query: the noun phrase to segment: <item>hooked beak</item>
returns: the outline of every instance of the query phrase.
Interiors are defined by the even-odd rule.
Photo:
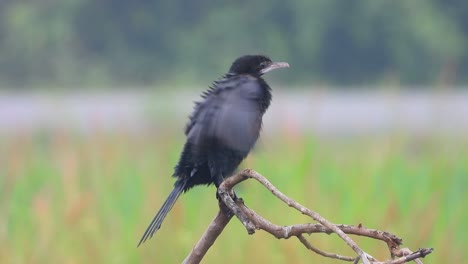
[[[259,72],[262,74],[264,74],[272,70],[283,68],[288,68],[291,66],[286,62],[272,62],[271,64],[264,68]]]

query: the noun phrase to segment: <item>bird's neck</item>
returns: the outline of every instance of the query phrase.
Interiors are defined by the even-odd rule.
[[[271,91],[272,91],[270,87],[263,78],[259,77],[258,78],[259,83],[260,81],[260,85],[263,89],[264,95],[259,103],[260,103],[262,112],[265,113],[265,112],[268,108],[270,105],[272,99],[272,95]]]

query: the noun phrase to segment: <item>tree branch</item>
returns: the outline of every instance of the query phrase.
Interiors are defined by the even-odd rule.
[[[213,219],[208,228],[205,232],[192,250],[186,258],[182,263],[185,264],[190,264],[199,263],[202,259],[208,250],[214,243],[217,238],[222,232],[231,219],[233,215],[230,213],[225,213],[230,211],[229,210],[224,203],[219,203],[220,210],[214,219]]]
[[[402,239],[390,233],[378,230],[365,228],[360,223],[358,226],[346,225],[336,225],[329,222],[318,214],[294,201],[279,191],[264,177],[253,170],[247,169],[225,180],[218,188],[218,193],[220,200],[220,211],[190,254],[184,261],[184,263],[199,263],[203,257],[227,224],[231,218],[233,213],[245,227],[249,235],[252,234],[258,229],[263,230],[271,234],[278,239],[282,238],[287,239],[293,236],[297,237],[302,244],[308,249],[322,256],[357,263],[361,261],[365,264],[369,263],[378,264],[394,264],[405,263],[413,260],[422,263],[420,259],[431,253],[433,248],[418,249],[415,253],[406,248],[400,248],[402,243]],[[255,179],[267,188],[274,195],[291,207],[312,218],[321,224],[301,224],[289,226],[279,226],[272,223],[247,207],[241,199],[233,200],[234,195],[232,188],[237,184],[249,178]],[[310,243],[302,234],[323,233],[330,234],[335,233],[341,238],[357,253],[357,257],[343,256],[338,254],[325,252],[311,245]],[[387,244],[392,260],[381,262],[364,252],[347,234],[362,236],[382,241]]]

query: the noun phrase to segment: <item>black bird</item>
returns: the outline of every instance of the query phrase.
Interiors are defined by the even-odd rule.
[[[258,137],[261,128],[263,115],[269,106],[272,98],[271,89],[262,77],[262,75],[274,69],[289,67],[289,63],[281,62],[272,62],[268,57],[260,55],[246,55],[235,60],[227,73],[220,79],[214,82],[212,86],[202,94],[202,100],[196,103],[185,129],[187,139],[173,175],[177,179],[173,190],[168,197],[143,235],[138,245],[150,238],[160,227],[162,222],[175,203],[180,194],[197,185],[210,185],[214,183],[217,188],[225,178],[230,176],[253,147]]]

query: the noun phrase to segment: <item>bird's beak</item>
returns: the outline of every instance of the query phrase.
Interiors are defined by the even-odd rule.
[[[264,68],[259,72],[262,74],[264,74],[270,71],[277,69],[285,68],[289,68],[289,63],[285,62],[272,62],[271,64]]]
[[[264,74],[272,70],[283,68],[287,68],[291,66],[286,62],[272,62],[271,64],[261,70],[261,74]]]

